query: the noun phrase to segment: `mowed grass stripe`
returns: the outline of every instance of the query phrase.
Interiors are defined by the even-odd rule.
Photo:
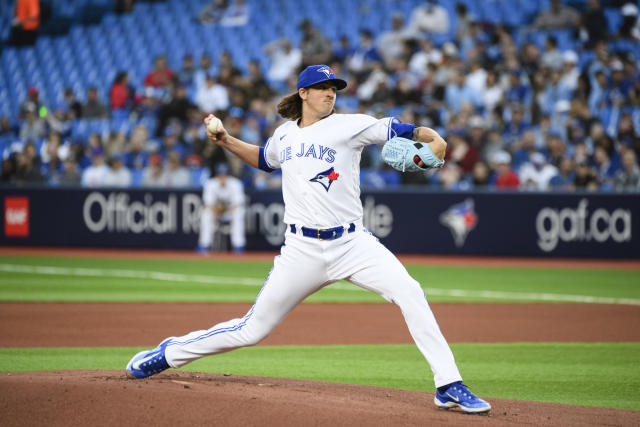
[[[0,272],[38,275],[101,278],[134,279],[194,284],[247,286],[258,287],[263,284],[264,279],[238,276],[221,276],[124,269],[112,269],[81,267],[68,267],[40,265],[0,264]],[[448,298],[468,300],[495,300],[518,301],[551,302],[567,302],[613,304],[640,305],[640,299],[626,298],[601,297],[589,295],[576,295],[553,293],[479,290],[457,289],[447,289],[428,287],[424,287],[426,293],[430,296],[438,296]],[[361,289],[344,281],[331,285],[331,290],[348,291],[363,291]]]
[[[513,343],[509,344],[451,344],[452,349],[465,382],[480,396],[640,410],[640,372],[637,368],[640,343]],[[282,377],[388,387],[413,390],[434,391],[432,376],[427,363],[414,345],[358,345],[354,346],[258,346],[204,358],[184,367],[182,370],[273,377]],[[122,370],[131,356],[141,348],[0,348],[0,372],[82,369]]]

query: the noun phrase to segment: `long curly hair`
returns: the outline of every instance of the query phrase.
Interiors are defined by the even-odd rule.
[[[277,109],[278,113],[285,119],[294,120],[300,119],[302,115],[302,100],[297,91],[282,98],[278,104]]]

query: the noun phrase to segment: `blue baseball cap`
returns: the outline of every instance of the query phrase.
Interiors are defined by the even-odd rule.
[[[229,168],[227,164],[225,163],[221,163],[219,164],[218,164],[215,170],[216,172],[216,174],[225,174],[225,175],[229,173]]]
[[[335,73],[329,66],[320,64],[322,65],[311,65],[304,69],[299,75],[297,83],[297,89],[305,88],[325,81],[331,81],[335,82],[337,90],[342,90],[347,86],[347,82],[341,79],[335,77]]]

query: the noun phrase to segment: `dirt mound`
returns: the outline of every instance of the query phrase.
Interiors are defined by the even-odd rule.
[[[114,426],[121,427],[147,425],[159,426],[196,425],[291,426],[312,425],[350,426],[369,425],[491,426],[524,425],[583,426],[588,425],[640,425],[640,412],[499,399],[489,399],[494,407],[490,415],[470,415],[437,409],[432,403],[433,393],[297,380],[180,372],[168,372],[146,380],[128,380],[121,371],[52,371],[33,373],[6,373],[0,375],[0,410],[3,426],[67,426],[71,425]]]

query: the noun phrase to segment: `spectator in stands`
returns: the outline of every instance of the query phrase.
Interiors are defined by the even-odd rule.
[[[187,95],[187,88],[178,82],[172,95],[169,100],[159,107],[158,112],[158,119],[156,135],[160,135],[163,130],[171,120],[177,120],[184,126],[187,122],[191,111],[198,107],[190,101]]]
[[[105,183],[105,178],[108,172],[108,167],[105,163],[103,150],[100,146],[92,147],[91,156],[91,165],[83,171],[81,181],[82,187],[102,187]]]
[[[154,61],[154,66],[152,70],[147,74],[144,80],[144,86],[159,89],[163,89],[168,86],[170,82],[174,75],[174,73],[167,65],[166,55],[157,55]]]
[[[242,253],[246,244],[245,227],[245,201],[244,186],[240,180],[230,175],[229,167],[225,164],[219,164],[215,170],[215,177],[208,179],[203,187],[203,208],[201,212],[201,221],[198,251],[204,254],[210,250],[213,242],[214,233],[224,222],[229,223],[231,234],[231,244],[235,253]]]
[[[504,98],[505,102],[509,104],[514,104],[528,105],[531,100],[531,89],[528,84],[528,79],[526,77],[527,83],[523,82],[523,73],[519,70],[511,70],[508,75],[508,84]]]
[[[373,42],[373,37],[371,31],[365,29],[360,31],[360,44],[355,48],[350,57],[347,58],[347,69],[354,74],[358,80],[360,80],[369,74],[376,64],[382,62],[382,58],[379,54]]]
[[[187,150],[185,146],[180,142],[181,126],[174,122],[166,127],[164,133],[162,140],[162,144],[158,152],[163,158],[165,160],[167,159],[170,153],[174,151],[178,152],[181,158],[187,154]]]
[[[10,44],[17,46],[31,46],[35,44],[40,26],[40,0],[16,0],[15,6],[14,17],[11,23],[11,27]]]
[[[337,46],[334,48],[332,57],[330,62],[338,62],[342,64],[346,62],[347,57],[349,57],[353,52],[354,48],[352,47],[348,36],[343,34],[339,37]]]
[[[444,189],[449,190],[456,190],[460,189],[459,184],[463,176],[461,168],[455,163],[449,163],[435,175],[437,181]]]
[[[357,89],[357,97],[361,100],[373,104],[377,101],[383,101],[392,94],[389,89],[391,82],[389,77],[383,69],[382,65],[378,63],[362,84]]]
[[[490,177],[490,170],[487,164],[483,161],[479,161],[474,165],[472,173],[471,183],[473,188],[485,188],[489,185]]]
[[[378,38],[376,42],[376,49],[382,57],[386,66],[389,68],[393,68],[396,61],[406,60],[405,55],[405,43],[409,37],[409,33],[405,27],[404,18],[402,14],[397,12],[392,15],[392,26],[391,30],[382,33]]]
[[[195,102],[198,107],[203,113],[207,114],[211,113],[216,114],[217,112],[226,110],[229,106],[229,98],[227,88],[221,84],[219,84],[213,76],[208,75],[205,80],[205,84],[201,87],[198,90],[195,97]]]
[[[81,183],[81,174],[78,168],[78,164],[73,156],[68,156],[64,161],[64,166],[63,172],[58,178],[57,184],[61,186],[79,186]]]
[[[619,169],[619,160],[616,155],[615,160],[612,160],[611,155],[601,144],[595,147],[593,155],[594,170],[599,183],[601,190],[611,190],[613,185],[613,180],[615,175]]]
[[[23,121],[25,117],[28,110],[39,112],[41,106],[42,106],[41,102],[39,98],[39,92],[36,86],[30,86],[27,93],[27,98],[21,103],[19,113],[18,119]]]
[[[49,183],[56,183],[56,176],[63,171],[62,159],[59,153],[63,151],[61,147],[61,137],[59,133],[55,132],[50,132],[47,139],[40,149],[40,156],[42,164],[41,171]]]
[[[236,80],[242,78],[242,73],[235,64],[231,55],[231,53],[227,50],[223,50],[219,56],[218,61],[218,66],[219,70],[218,77],[218,82],[226,86],[232,86],[236,84]]]
[[[618,33],[618,37],[624,40],[640,40],[640,24],[638,18],[638,8],[636,4],[629,2],[623,6],[621,11],[622,13],[623,20]]]
[[[507,151],[498,151],[493,156],[491,160],[494,173],[491,179],[493,185],[499,189],[516,189],[519,187],[520,181],[516,172],[511,169],[511,157]]]
[[[20,127],[19,136],[20,140],[24,142],[39,140],[45,136],[45,130],[44,121],[39,116],[35,105],[31,104],[27,106],[25,118]]]
[[[577,162],[576,172],[574,180],[574,187],[580,190],[597,191],[599,187],[595,172],[591,169],[585,159]]]
[[[532,130],[527,130],[522,133],[521,139],[520,137],[511,148],[513,154],[512,165],[514,169],[519,170],[522,166],[524,164],[530,161],[532,154],[536,152],[536,133]]]
[[[71,120],[81,117],[82,113],[82,104],[76,98],[72,88],[66,87],[64,90],[64,101],[66,109],[69,115]]]
[[[273,91],[263,76],[258,60],[252,59],[249,63],[248,74],[247,78],[243,80],[243,93],[245,100],[250,99],[268,99],[273,95]]]
[[[206,77],[211,74],[211,65],[212,61],[210,55],[206,53],[203,53],[200,59],[199,67],[195,72],[194,77],[195,91],[199,90],[205,83]]]
[[[610,62],[611,77],[610,80],[610,90],[606,99],[607,105],[613,107],[620,107],[624,105],[629,105],[629,94],[632,83],[632,78],[626,78],[625,74],[624,65],[620,59],[616,58]]]
[[[408,65],[403,62],[398,62],[396,72],[393,77],[397,83],[391,88],[389,101],[390,100],[394,106],[404,106],[409,104],[418,105],[422,103],[422,94],[419,89],[417,80],[415,76],[402,69]]]
[[[563,62],[563,57],[557,46],[557,39],[553,36],[547,36],[545,43],[545,50],[541,58],[541,65],[552,70],[561,70]]]
[[[457,2],[455,6],[455,11],[457,18],[457,26],[455,35],[457,43],[462,43],[462,41],[471,36],[471,28],[477,21],[476,17],[469,14],[467,8],[466,4],[461,2]]]
[[[110,90],[110,104],[112,110],[127,109],[131,109],[134,105],[134,90],[129,83],[129,74],[125,71],[119,71],[116,76]]]
[[[485,112],[486,111],[493,111],[497,106],[503,102],[503,90],[502,86],[498,83],[498,78],[495,72],[491,71],[486,74],[486,83],[482,91],[482,99]]]
[[[23,147],[22,151],[16,153],[16,169],[13,181],[18,184],[35,184],[43,182],[43,177],[40,171],[41,167],[41,161],[36,152],[35,145],[31,142],[27,142]]]
[[[579,32],[580,39],[587,49],[592,49],[597,42],[606,40],[608,24],[606,16],[601,6],[600,0],[587,0],[587,11],[583,13]]]
[[[82,106],[82,118],[90,119],[103,118],[108,118],[108,112],[106,106],[100,101],[97,88],[94,86],[90,86],[87,91],[86,102]]]
[[[574,91],[578,88],[578,80],[580,75],[580,71],[577,66],[578,60],[578,55],[573,50],[569,50],[562,53],[563,62],[559,85],[562,92],[569,94],[567,99],[571,99]]]
[[[61,108],[56,108],[53,112],[49,112],[44,118],[46,126],[48,126],[49,131],[57,132],[61,134],[66,136],[70,135],[73,123],[74,113],[68,112]]]
[[[445,88],[445,102],[448,108],[455,113],[459,113],[462,109],[464,104],[469,104],[475,107],[480,107],[482,104],[482,100],[481,95],[468,85],[466,83],[464,74],[460,71],[456,71]]]
[[[640,153],[640,137],[639,133],[634,126],[633,116],[629,112],[623,111],[620,116],[617,131],[617,140],[622,147],[633,149],[638,153]]]
[[[128,168],[124,165],[123,156],[120,154],[116,154],[111,157],[109,167],[104,177],[103,185],[110,187],[130,187],[132,182],[132,175]]]
[[[621,161],[622,167],[616,174],[613,181],[614,189],[618,191],[640,191],[640,168],[636,159],[636,153],[632,150],[626,148],[622,150]]]
[[[525,118],[525,111],[523,105],[514,105],[509,108],[511,115],[510,120],[507,121],[502,136],[504,143],[508,146],[514,144],[522,137],[523,133],[531,127],[529,122]]]
[[[541,59],[541,53],[540,48],[536,45],[532,43],[525,43],[522,47],[521,51],[521,55],[519,59],[523,69],[527,75],[530,80],[534,77],[540,67]]]
[[[460,168],[462,173],[465,174],[470,173],[479,159],[479,154],[477,149],[468,143],[467,139],[467,135],[465,131],[461,129],[456,129],[447,138],[448,143],[447,148],[447,161],[456,163]]]
[[[524,163],[518,173],[520,181],[520,188],[526,190],[546,191],[550,189],[550,180],[558,174],[558,169],[554,166],[548,163],[544,155],[538,152],[533,152],[530,157],[530,161]]]
[[[234,0],[225,10],[221,19],[219,23],[223,26],[231,27],[242,26],[246,25],[248,23],[250,14],[249,7],[244,0]]]
[[[214,23],[218,23],[222,18],[228,6],[228,0],[213,0],[202,8],[197,18],[199,22],[203,24]]]
[[[331,57],[332,53],[332,46],[330,41],[317,29],[313,26],[309,20],[306,19],[301,22],[299,26],[303,33],[301,42],[302,62],[302,68],[314,64],[320,64],[327,63]]]
[[[170,151],[167,156],[167,167],[164,173],[164,185],[167,187],[174,188],[187,187],[191,185],[191,177],[187,169],[182,166],[182,155],[177,151]]]
[[[443,7],[437,4],[437,0],[426,0],[425,4],[417,7],[413,10],[410,21],[409,30],[414,37],[422,38],[423,33],[427,33],[427,37],[430,33],[442,34],[449,32],[449,18],[448,11]]]
[[[420,41],[420,49],[413,53],[409,61],[409,70],[419,78],[422,79],[429,77],[429,64],[439,65],[443,58],[442,52],[433,45],[433,41],[428,38],[425,39]]]
[[[193,56],[190,52],[184,55],[181,67],[177,74],[178,83],[185,86],[190,89],[194,88],[195,76],[196,70],[194,61]]]
[[[558,172],[555,176],[550,179],[549,184],[550,189],[558,191],[572,191],[576,188],[574,186],[575,176],[574,163],[570,156],[566,156],[559,162]]]
[[[149,156],[146,149],[149,132],[146,126],[142,125],[138,125],[132,130],[128,146],[125,151],[124,156],[124,163],[127,168],[133,170],[141,170],[147,166]]]
[[[263,48],[270,60],[271,65],[267,73],[267,78],[279,89],[285,89],[286,80],[295,75],[302,62],[302,54],[299,48],[294,48],[288,39],[282,38],[267,44]]]
[[[580,24],[580,15],[576,10],[570,7],[563,6],[561,0],[551,0],[551,5],[550,9],[539,14],[535,20],[533,26],[534,29],[541,30],[553,30],[575,28]]]
[[[142,186],[147,187],[163,187],[165,184],[165,177],[162,157],[158,154],[153,154],[155,155],[150,156],[148,166],[144,168],[143,173],[142,182]]]
[[[17,152],[10,152],[7,156],[3,156],[0,171],[0,183],[10,183],[14,182],[17,165]]]
[[[542,150],[545,154],[550,163],[554,165],[558,165],[561,161],[567,154],[567,146],[565,141],[559,133],[555,132],[550,132],[546,141],[545,149]]]
[[[606,106],[606,101],[608,97],[609,87],[609,83],[606,75],[603,70],[599,70],[595,72],[594,79],[591,86],[591,91],[589,95],[588,104],[590,111],[596,113],[602,108]]]

